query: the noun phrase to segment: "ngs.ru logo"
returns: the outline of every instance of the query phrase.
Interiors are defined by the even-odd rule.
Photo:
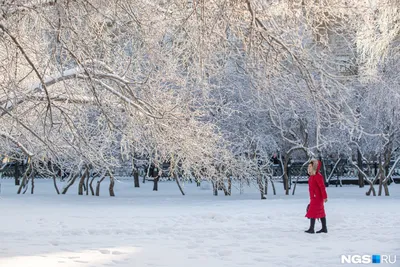
[[[341,262],[342,264],[346,263],[353,264],[371,264],[369,263],[378,264],[382,263],[389,264],[395,264],[397,259],[396,260],[396,255],[380,255],[374,254],[376,255],[342,255],[341,258]]]

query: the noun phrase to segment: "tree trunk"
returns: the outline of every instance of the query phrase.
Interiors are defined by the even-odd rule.
[[[375,195],[376,197],[376,192],[374,186],[374,185],[378,179],[380,174],[378,170],[378,175],[376,176],[372,182],[369,179],[368,180],[364,174],[365,181],[369,184],[370,188],[369,189],[366,193],[366,194],[368,197],[371,193],[372,192],[374,197]]]
[[[362,155],[359,149],[357,149],[357,164],[362,171],[363,168]],[[358,174],[359,187],[362,188],[364,187],[364,178],[363,176],[359,171]]]
[[[99,196],[100,194],[100,186],[101,182],[105,179],[106,175],[103,175],[99,181],[97,182],[96,191],[96,196]]]
[[[296,187],[298,182],[299,176],[297,176],[296,179],[296,181],[293,188],[292,195],[296,194],[295,193]]]
[[[303,147],[293,147],[286,152],[283,167],[281,163],[281,165],[283,170],[283,179],[285,194],[289,196],[289,192],[291,185],[289,182],[289,170],[288,168],[289,160],[292,154],[293,153],[298,150],[302,150],[306,152]],[[308,135],[305,131],[306,136],[305,139],[305,143],[307,143],[308,137]],[[280,160],[282,163],[282,158],[280,155]],[[273,186],[272,180],[271,178],[271,182]]]
[[[132,172],[134,179],[134,186],[135,188],[139,188],[140,186],[139,175],[139,171],[136,164],[135,163],[135,157],[133,157],[132,159],[132,163],[133,169],[132,167]]]
[[[56,191],[59,196],[60,192],[57,186],[56,177],[56,175],[53,175],[53,183]]]
[[[89,193],[89,181],[90,177],[89,168],[87,168],[86,171],[86,195],[90,194]]]
[[[336,187],[338,187],[339,184],[341,188],[343,185],[342,186],[342,181],[339,175],[337,175],[336,183]]]
[[[370,185],[370,187],[369,191],[366,192],[366,194],[368,197],[371,193],[372,191],[373,196],[376,196],[376,192],[374,187],[372,183],[368,184]]]
[[[379,180],[378,197],[379,196],[381,196],[383,187],[383,182],[382,184],[383,180],[383,174],[381,173]]]
[[[29,181],[31,177],[30,174],[26,181],[26,184],[22,193],[25,194],[29,187]]]
[[[114,187],[115,183],[115,179],[112,173],[110,172],[109,171],[110,178],[109,193],[111,197],[115,197]]]
[[[364,179],[370,186],[369,190],[366,193],[366,194],[368,197],[371,193],[372,192],[374,197],[375,195],[376,197],[376,192],[374,186],[375,183],[379,177],[380,173],[377,174],[379,175],[375,177],[374,181],[371,182],[367,177],[367,175],[357,166],[359,165],[353,164],[353,166],[357,168],[359,172],[363,175]]]
[[[139,188],[140,187],[139,176],[139,171],[138,173],[137,169],[134,169],[133,173],[134,179],[134,186],[135,188]]]
[[[229,195],[232,195],[232,181],[231,177],[228,177],[228,191]]]
[[[77,173],[71,177],[67,183],[67,185],[63,188],[62,193],[62,194],[66,194],[69,188],[72,186],[79,175],[79,172]]]
[[[272,178],[270,180],[273,191],[273,195],[276,195],[276,189],[273,181]]]
[[[385,191],[385,196],[390,196],[389,191],[388,184],[389,186],[389,180],[392,179],[392,175],[397,165],[400,161],[400,158],[397,158],[395,162],[389,171],[387,171],[386,176],[382,183]],[[390,157],[386,157],[389,158],[390,160]]]
[[[225,196],[229,196],[230,195],[225,185],[223,180],[222,180],[220,181],[219,182],[219,186],[224,193]]]
[[[150,162],[152,161],[149,161],[149,164],[145,173],[143,177],[143,183],[145,183],[146,177],[151,177],[149,176],[150,174],[150,169],[151,165]]]
[[[153,186],[153,191],[158,191],[158,183],[159,177],[157,176],[158,177],[154,177],[153,180],[154,181]]]
[[[264,190],[266,196],[268,193],[268,177],[266,176],[264,176]]]
[[[378,196],[381,196],[382,192],[382,184],[384,176],[384,167],[382,163],[382,156],[380,153],[379,160],[379,183],[378,192]]]
[[[214,196],[218,196],[218,187],[216,182],[212,181],[211,180],[213,189],[213,194]]]
[[[87,173],[87,168],[86,168],[83,174],[80,179],[78,189],[78,195],[83,195],[83,188],[85,180]]]
[[[366,193],[366,194],[368,197],[371,193],[372,192],[374,197],[375,195],[376,197],[376,192],[374,186],[375,181],[376,183],[376,177],[373,182],[372,182],[367,179],[365,180],[370,186],[369,190]]]
[[[23,179],[22,177],[22,182],[18,182],[19,186],[18,191],[17,189],[17,194],[20,194],[26,182],[27,177],[27,173],[28,169],[24,174]]]
[[[180,191],[182,194],[182,195],[186,195],[185,194],[179,180],[179,176],[175,173],[173,175]]]
[[[34,194],[34,186],[35,188],[34,181],[34,175],[35,177],[34,173],[31,178],[31,194]]]
[[[91,180],[89,185],[92,196],[94,196],[95,195],[93,187],[93,185],[92,185],[94,180],[96,177],[94,174]]]
[[[14,169],[14,173],[15,185],[18,186],[20,185],[20,172],[18,166],[19,166],[19,162],[17,160],[15,163]]]
[[[283,183],[286,196],[287,195],[289,194],[289,183],[288,168],[289,156],[291,155],[285,154],[284,164],[283,169]]]
[[[384,162],[382,166],[380,166],[381,176],[380,175],[379,186],[379,194],[377,195],[381,196],[382,194],[382,189],[386,190],[385,191],[385,196],[389,196],[388,185],[389,179],[392,174],[393,173],[389,173],[389,168],[391,156],[392,147],[392,143],[390,141],[390,143],[386,145],[384,153]]]
[[[25,172],[21,183],[20,184],[19,188],[17,192],[17,194],[19,194],[23,191],[21,190],[26,187],[27,183],[28,175],[32,170],[32,165],[30,164],[28,164],[28,166]]]
[[[33,180],[34,178],[34,174],[35,176],[34,170],[32,170],[26,182],[26,186],[23,192],[24,195],[27,191],[29,186],[28,186],[30,178],[31,179]]]
[[[383,183],[383,187],[385,192],[385,196],[390,196],[389,191],[388,184],[388,180],[385,180]]]
[[[259,189],[262,201],[264,199],[266,199],[264,192],[264,185],[262,183],[262,179],[260,175],[258,175],[257,178],[257,182]]]
[[[338,167],[339,162],[340,164],[341,158],[338,158],[338,159],[333,167],[329,176],[327,180],[327,184],[329,185],[330,181],[333,176],[334,173]],[[337,188],[337,183],[336,186]],[[338,174],[338,171],[337,172]]]

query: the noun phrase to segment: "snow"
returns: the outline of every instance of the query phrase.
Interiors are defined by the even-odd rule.
[[[78,196],[76,187],[71,188],[67,195],[56,195],[51,180],[36,180],[35,194],[17,195],[13,180],[3,180],[0,203],[0,267],[98,267],[102,266],[125,267],[167,266],[176,267],[220,267],[227,266],[275,267],[342,266],[340,259],[341,254],[382,254],[397,255],[397,267],[400,260],[400,186],[391,184],[390,189],[392,197],[367,197],[364,190],[354,186],[328,187],[329,200],[326,205],[329,234],[304,234],[309,222],[304,216],[308,202],[307,185],[297,185],[296,195],[284,196],[282,184],[276,183],[279,196],[268,195],[268,200],[260,200],[256,188],[244,188],[244,194],[235,189],[232,197],[212,196],[211,188],[206,186],[196,187],[196,183],[184,185],[186,196],[182,196],[174,182],[160,182],[158,192],[152,192],[152,183],[141,184],[141,188],[133,188],[133,181],[122,181],[116,184],[116,198],[109,197],[106,184],[102,184],[101,197]],[[317,221],[317,230],[321,227]]]

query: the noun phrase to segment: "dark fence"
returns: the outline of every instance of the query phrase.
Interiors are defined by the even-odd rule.
[[[324,167],[323,174],[327,183],[330,175],[329,184],[333,185],[346,184],[358,185],[358,171],[356,167],[355,167],[346,160],[341,160],[334,169],[336,161],[328,160],[324,160]],[[296,183],[308,183],[307,166],[308,165],[304,165],[304,162],[293,162],[288,165],[288,169],[289,179],[290,184]],[[379,171],[378,163],[373,162],[371,163],[363,163],[362,170],[370,177],[375,177]],[[278,164],[274,164],[272,168],[273,170],[273,179],[279,182],[283,180],[280,178],[282,175],[282,167]],[[393,171],[392,178],[395,183],[400,183],[400,165]],[[393,166],[394,162],[395,161],[391,161],[388,170]],[[334,170],[332,174],[333,168]]]
[[[324,160],[324,170],[323,174],[327,182],[332,185],[349,184],[358,185],[358,170],[346,160],[341,160],[337,165],[335,169],[334,168],[336,161],[330,160]],[[308,183],[307,166],[304,162],[292,161],[288,166],[289,184],[300,183]],[[3,167],[0,171],[3,178],[13,178],[20,179],[26,170],[27,166],[24,162],[18,162],[14,161],[2,166]],[[375,161],[371,163],[364,163],[362,170],[370,177],[375,177],[378,171],[378,165]],[[283,177],[282,168],[280,164],[272,164],[273,180],[277,182],[283,182]],[[160,166],[162,170],[161,181],[171,180],[169,172],[169,164],[165,163]],[[400,163],[399,166],[395,168],[392,178],[395,183],[400,183]],[[140,164],[139,169],[140,176],[146,176],[148,166],[145,164]],[[131,170],[127,170],[126,173],[116,174],[119,176],[131,176]],[[388,170],[392,167],[395,161],[391,161]],[[331,176],[329,182],[328,179],[330,174]],[[332,169],[334,169],[333,173],[331,175]]]

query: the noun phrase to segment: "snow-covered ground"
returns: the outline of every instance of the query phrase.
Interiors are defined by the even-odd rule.
[[[0,198],[0,267],[99,267],[103,266],[128,267],[164,266],[173,267],[233,267],[238,266],[259,267],[302,267],[319,266],[324,267],[343,266],[340,261],[341,254],[382,254],[397,255],[397,263],[391,266],[400,266],[400,185],[390,185],[391,197],[368,197],[363,193],[367,190],[352,186],[328,188],[329,201],[326,205],[329,234],[310,235],[303,232],[308,226],[308,220],[304,218],[305,208],[308,203],[307,185],[299,185],[295,196],[283,196],[282,184],[276,184],[279,195],[260,201],[256,189],[245,188],[242,195],[236,189],[232,197],[219,196],[215,198],[207,187],[198,188],[195,184],[185,184],[186,196],[181,196],[176,184],[172,182],[159,183],[159,192],[152,192],[152,183],[141,184],[141,188],[133,188],[133,182],[123,181],[116,184],[116,198],[109,198],[106,184],[102,184],[102,197],[78,196],[76,187],[70,189],[67,195],[56,195],[51,181],[36,181],[35,194],[17,195],[12,180],[3,180]],[[321,225],[317,222],[317,231]]]

